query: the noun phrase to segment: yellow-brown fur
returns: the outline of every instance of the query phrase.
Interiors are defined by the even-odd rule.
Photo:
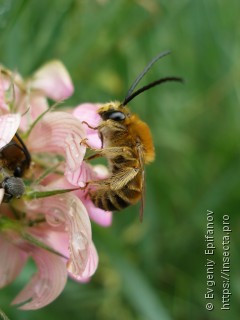
[[[139,119],[137,115],[132,114],[126,106],[122,106],[120,102],[111,102],[102,106],[98,111],[103,120],[96,129],[97,129],[102,140],[103,148],[96,151],[95,157],[100,156],[106,157],[109,163],[110,177],[99,181],[90,181],[88,185],[89,187],[89,194],[93,202],[96,206],[105,210],[120,210],[139,201],[142,197],[144,185],[144,165],[153,161],[155,156],[154,148],[150,130],[146,123]],[[122,121],[117,121],[110,119],[104,120],[106,114],[118,114],[119,111],[121,117],[125,117]]]

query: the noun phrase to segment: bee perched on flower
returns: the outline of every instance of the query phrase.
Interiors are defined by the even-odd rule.
[[[18,74],[12,72],[4,67],[0,67],[0,249],[1,253],[0,266],[0,288],[6,286],[17,277],[29,257],[33,259],[37,267],[37,271],[30,281],[12,302],[25,310],[41,308],[53,301],[62,291],[69,275],[77,281],[85,281],[94,274],[98,264],[98,255],[92,240],[92,236],[90,218],[104,226],[111,225],[112,214],[95,207],[81,188],[89,180],[105,178],[107,170],[101,166],[92,166],[84,162],[86,146],[80,142],[86,139],[99,146],[99,136],[89,134],[77,117],[69,111],[54,111],[49,107],[47,98],[57,101],[62,101],[71,95],[73,91],[73,86],[70,78],[64,66],[59,61],[54,61],[47,64],[40,69],[30,78],[25,80]],[[96,112],[92,114],[92,121],[98,116]]]
[[[144,208],[145,172],[145,165],[154,161],[155,155],[154,147],[150,129],[148,125],[135,114],[133,114],[127,104],[142,93],[165,82],[173,81],[182,82],[182,78],[174,76],[163,77],[152,82],[135,91],[135,88],[144,76],[158,60],[169,54],[169,50],[159,54],[151,60],[135,80],[131,86],[122,102],[114,101],[98,106],[95,111],[98,115],[98,122],[93,125],[83,118],[83,105],[75,109],[75,114],[83,124],[87,125],[88,129],[96,132],[101,140],[101,146],[97,148],[91,145],[91,141],[83,141],[84,144],[95,152],[88,160],[100,157],[104,157],[108,160],[109,174],[106,178],[87,181],[86,186],[88,195],[96,207],[108,211],[119,211],[140,201],[140,221],[142,221]],[[91,110],[92,107],[86,106]],[[89,110],[85,114],[89,113]]]
[[[139,119],[137,115],[132,114],[127,105],[134,97],[147,90],[166,81],[183,81],[178,77],[168,77],[159,79],[135,91],[135,87],[145,74],[157,60],[170,52],[166,52],[154,58],[137,78],[122,102],[111,102],[103,105],[86,103],[71,109],[56,111],[49,107],[47,97],[59,103],[73,93],[73,85],[66,69],[60,62],[56,61],[47,64],[33,74],[31,78],[25,80],[19,75],[1,66],[0,71],[0,248],[1,253],[0,266],[0,288],[4,287],[16,278],[30,256],[35,261],[38,270],[29,283],[18,295],[12,303],[20,305],[20,309],[38,309],[48,304],[56,298],[64,288],[68,275],[78,281],[85,281],[93,275],[98,265],[98,255],[92,240],[92,236],[90,219],[103,226],[110,226],[112,219],[111,210],[118,210],[141,201],[141,219],[143,214],[144,178],[144,165],[154,161],[154,148],[150,131],[146,123]],[[93,166],[85,161],[102,155],[108,160],[108,169],[103,166]],[[87,148],[94,150],[96,155],[85,158]]]

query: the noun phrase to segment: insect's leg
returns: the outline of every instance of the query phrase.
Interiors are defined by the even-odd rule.
[[[98,125],[97,127],[94,127],[90,125],[85,121],[82,121],[82,124],[86,124],[89,128],[94,130],[98,130],[99,129]]]
[[[82,124],[86,124],[89,128],[95,130],[99,130],[102,126],[102,125],[95,127],[93,127],[86,122],[87,121],[82,121]],[[99,137],[101,141],[101,148],[103,148],[103,136],[101,132],[99,132],[100,137]]]
[[[129,168],[131,167],[125,169],[125,170],[115,174],[115,175],[105,179],[95,181],[93,180],[86,182],[86,185],[82,188],[85,189],[90,186],[94,186],[104,188],[102,187],[110,186],[110,189],[113,190],[118,190],[122,188],[132,180],[134,179],[137,174],[138,174],[140,169],[138,168]]]
[[[131,148],[127,147],[109,147],[101,149],[94,149],[90,147],[91,150],[95,152],[95,154],[84,159],[87,160],[91,160],[100,157],[108,156],[106,157],[110,158],[114,158],[119,155],[123,155],[124,153],[124,157],[131,160],[135,158],[132,158],[132,152]],[[84,144],[86,145],[85,141]]]
[[[117,156],[123,155],[125,159],[132,157],[132,149],[130,147],[126,147],[122,146],[124,147],[109,147],[102,149],[99,150],[99,152],[103,154],[103,155],[108,157],[109,158],[115,158]]]
[[[80,145],[83,145],[92,150],[93,150],[89,144],[87,142],[88,138],[84,138],[80,141]]]
[[[83,159],[85,160],[90,160],[100,157],[104,156],[99,152],[103,149],[95,149],[90,146],[86,141],[89,139],[85,138],[80,141],[80,145],[84,145],[85,146],[92,151],[96,152],[95,153],[95,154],[90,156],[86,158]]]
[[[99,132],[99,137],[101,141],[101,149],[103,149],[103,136],[102,132]]]
[[[85,138],[80,141],[80,145],[84,145],[85,146],[92,151],[97,152],[95,153],[100,153],[104,150],[102,149],[97,149],[93,148],[86,142],[88,139],[89,138]]]
[[[101,157],[103,157],[103,154],[99,153],[95,153],[97,154],[94,154],[88,157],[84,158],[84,160],[88,161]]]

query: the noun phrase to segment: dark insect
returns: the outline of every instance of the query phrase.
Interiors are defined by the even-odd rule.
[[[29,167],[31,162],[31,157],[27,148],[22,140],[18,134],[16,133],[12,140],[0,150],[0,174],[1,178],[0,187],[4,188],[5,192],[3,202],[9,202],[13,198],[20,198],[24,194],[25,190],[25,186],[22,178],[24,174]]]

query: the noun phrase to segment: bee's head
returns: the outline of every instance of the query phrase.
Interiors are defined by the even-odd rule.
[[[111,120],[119,122],[123,122],[129,115],[130,114],[127,108],[122,106],[123,105],[119,102],[110,102],[110,103],[103,105],[98,111],[99,114],[104,121],[109,120]]]

